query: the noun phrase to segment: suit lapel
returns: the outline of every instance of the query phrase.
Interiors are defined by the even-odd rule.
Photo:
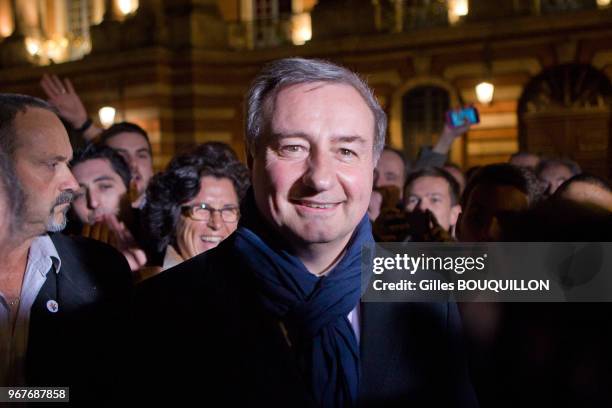
[[[50,234],[57,251],[61,258],[61,267],[57,277],[58,286],[57,287],[56,300],[60,306],[64,311],[75,310],[85,305],[97,302],[98,298],[97,287],[90,274],[86,272],[91,268],[84,264],[79,251],[73,248],[74,243],[66,238],[57,234]],[[71,253],[71,257],[66,255]],[[51,275],[46,278],[49,280]]]

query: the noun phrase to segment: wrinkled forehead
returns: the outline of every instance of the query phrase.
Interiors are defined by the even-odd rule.
[[[26,112],[21,112],[16,115],[14,122],[14,128],[16,141],[15,148],[17,152],[28,154],[50,154],[67,157],[72,157],[72,149],[68,135],[63,125],[56,114],[48,110],[40,108],[27,108]]]
[[[411,194],[434,194],[432,193],[442,194],[446,196],[450,196],[450,185],[447,180],[442,177],[432,176],[425,176],[419,177],[411,181],[406,187],[406,193]]]
[[[268,128],[266,133],[271,136],[281,133],[326,134],[337,136],[358,136],[367,142],[373,144],[374,140],[374,115],[367,103],[354,87],[343,83],[314,82],[290,85],[279,90],[272,102],[268,102]]]
[[[274,89],[267,94],[263,101],[263,106],[264,120],[270,120],[277,111],[287,103],[297,104],[301,103],[312,103],[312,99],[328,91],[334,94],[337,100],[342,100],[354,103],[362,103],[373,116],[373,112],[367,101],[357,88],[350,83],[342,82],[315,81],[313,82],[306,82],[287,84]],[[282,99],[283,105],[279,105],[279,99]]]

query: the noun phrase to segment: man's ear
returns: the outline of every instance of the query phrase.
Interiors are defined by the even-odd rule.
[[[454,226],[455,227],[451,227],[451,230],[453,230],[453,235],[456,239],[460,240],[460,236],[461,232],[460,229],[461,220],[464,215],[462,210],[460,206],[458,205],[460,209],[456,222]]]
[[[450,216],[450,226],[456,226],[459,220],[460,216],[462,212],[461,205],[457,204],[451,207]]]

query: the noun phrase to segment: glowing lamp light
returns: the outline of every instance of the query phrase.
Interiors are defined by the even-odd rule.
[[[462,17],[468,15],[469,9],[468,0],[448,0],[447,6],[449,23],[452,25],[458,23]]]
[[[5,14],[7,15],[4,15],[0,14],[0,37],[6,38],[6,37],[10,36],[14,29],[13,24],[9,17],[8,13]]]
[[[118,0],[117,5],[121,14],[125,16],[126,15],[130,14],[136,11],[138,7],[138,0]]]
[[[475,88],[477,98],[480,103],[485,105],[491,103],[493,98],[494,90],[494,85],[490,83],[486,82],[480,82]]]
[[[292,16],[292,31],[291,35],[292,39],[292,43],[295,45],[303,45],[312,38],[312,28],[311,17],[309,13],[302,13]]]
[[[600,8],[604,8],[610,6],[611,2],[611,0],[597,0],[596,2],[598,7]]]
[[[49,40],[45,41],[44,46],[45,52],[49,59],[53,60],[57,62],[61,57],[62,51],[62,46],[59,41],[52,40]]]
[[[452,7],[452,9],[453,13],[457,16],[467,16],[469,11],[468,0],[454,0]]]
[[[104,106],[98,111],[101,124],[106,128],[110,126],[114,123],[116,111],[114,107],[108,106]]]
[[[38,39],[30,37],[25,38],[25,44],[27,52],[32,56],[38,55],[40,53],[41,49],[41,43]]]

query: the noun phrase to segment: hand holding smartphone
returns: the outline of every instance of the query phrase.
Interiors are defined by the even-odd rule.
[[[470,105],[455,109],[451,109],[446,112],[446,121],[448,125],[454,128],[459,127],[466,125],[472,125],[480,122],[479,114],[477,109],[474,106]]]

